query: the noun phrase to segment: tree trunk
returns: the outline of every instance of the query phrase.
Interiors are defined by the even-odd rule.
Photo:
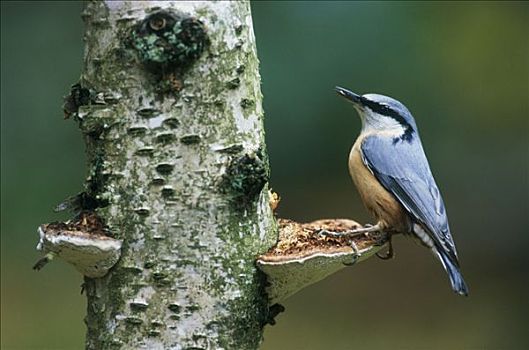
[[[68,222],[41,225],[38,230],[40,240],[37,248],[46,254],[34,267],[39,270],[55,255],[72,264],[85,276],[84,290],[88,296],[86,349],[258,349],[264,328],[284,307],[275,303],[343,268],[374,255],[390,240],[386,232],[367,235],[355,233],[361,225],[348,219],[325,219],[303,224],[281,218],[279,229],[272,213],[280,198],[268,191],[269,166],[264,140],[259,71],[249,3],[245,1],[227,2],[91,1],[82,14],[87,26],[84,72],[64,101],[65,118],[72,117],[78,122],[87,146],[88,175],[83,192],[58,206],[57,210],[72,209],[78,214]]]
[[[123,242],[120,261],[102,278],[86,278],[84,287],[88,298],[86,349],[138,348],[153,349],[208,349],[212,348],[255,349],[259,346],[268,311],[263,275],[255,268],[255,258],[273,245],[276,237],[275,223],[268,201],[268,163],[265,149],[259,73],[250,8],[248,1],[226,2],[175,2],[100,1],[88,3],[83,15],[87,27],[84,70],[80,83],[73,88],[65,106],[65,113],[76,118],[86,139],[89,173],[81,206],[96,213],[106,226],[109,235]]]

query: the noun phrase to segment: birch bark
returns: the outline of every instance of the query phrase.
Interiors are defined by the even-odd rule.
[[[73,103],[80,103],[75,113],[86,141],[89,171],[85,191],[96,204],[93,209],[108,227],[111,236],[123,241],[120,261],[102,278],[85,278],[85,289],[88,299],[86,349],[209,349],[213,348],[256,349],[260,343],[268,312],[263,275],[255,268],[255,258],[274,244],[277,231],[267,196],[268,166],[264,136],[258,63],[249,2],[98,1],[88,3],[82,15],[86,23],[84,70]],[[154,36],[171,30],[177,37],[162,34],[166,44],[178,46],[183,38],[191,44],[181,54],[158,48]],[[206,42],[188,36],[205,34],[194,31],[201,24],[205,30]],[[88,104],[80,98],[88,90],[90,96]],[[188,19],[189,31],[182,23],[182,18]]]

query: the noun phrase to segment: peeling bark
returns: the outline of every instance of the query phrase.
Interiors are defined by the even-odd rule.
[[[105,223],[112,237],[123,241],[121,259],[104,278],[85,278],[85,289],[88,299],[87,328],[87,349],[137,348],[154,349],[199,349],[222,348],[254,349],[258,347],[268,312],[263,275],[255,268],[255,257],[269,249],[276,239],[275,226],[267,195],[268,167],[264,137],[259,73],[249,2],[158,2],[108,1],[88,3],[83,15],[87,27],[84,71],[76,90],[66,102],[65,113],[76,118],[85,137],[89,162],[89,172],[85,192],[94,204],[92,209]],[[208,38],[196,45],[196,29]]]

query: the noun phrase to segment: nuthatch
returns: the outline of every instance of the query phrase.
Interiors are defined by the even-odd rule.
[[[378,231],[396,232],[413,235],[425,246],[431,249],[441,262],[449,277],[453,290],[459,294],[467,296],[468,290],[461,273],[456,250],[450,231],[443,200],[433,177],[419,137],[418,131],[414,118],[406,107],[398,101],[386,96],[375,94],[358,95],[344,88],[336,87],[336,92],[351,102],[360,116],[362,123],[361,133],[352,147],[349,158],[349,171],[365,206],[378,220],[377,225],[353,231],[356,233],[366,233]]]

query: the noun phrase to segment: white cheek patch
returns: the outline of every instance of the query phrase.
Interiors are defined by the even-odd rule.
[[[406,130],[403,125],[393,118],[387,116],[381,115],[372,111],[368,108],[362,111],[363,128],[362,128],[364,132],[373,131],[380,131],[391,132],[391,133],[399,136],[403,134]]]

